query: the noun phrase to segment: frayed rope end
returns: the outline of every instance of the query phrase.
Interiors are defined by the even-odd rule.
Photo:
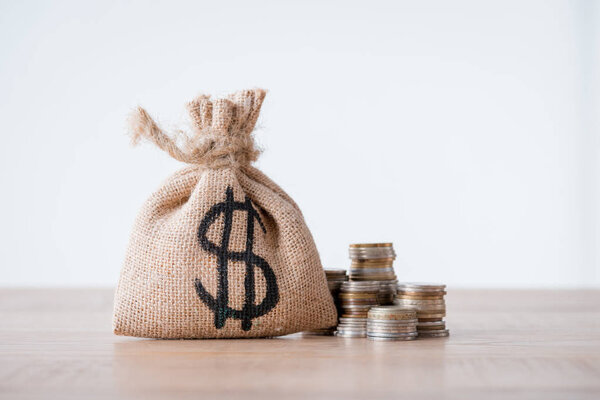
[[[157,130],[159,129],[154,121],[146,111],[146,110],[139,106],[131,112],[128,119],[129,133],[130,134],[132,147],[139,144],[142,138],[150,139],[153,130]]]

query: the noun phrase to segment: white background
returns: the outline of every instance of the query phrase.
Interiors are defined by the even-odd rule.
[[[252,86],[269,89],[256,138],[265,150],[257,165],[292,196],[302,208],[326,267],[348,266],[347,245],[352,242],[393,241],[398,255],[395,267],[401,280],[440,281],[456,287],[564,287],[600,285],[599,133],[600,3],[592,1],[403,2],[395,1],[334,2],[190,1],[138,2],[105,0],[96,2],[4,1],[0,2],[0,211],[0,284],[6,286],[52,285],[112,286],[116,283],[134,216],[147,196],[182,165],[150,145],[132,149],[125,131],[126,114],[139,103],[164,122],[178,122],[184,115],[184,103],[201,93],[223,94]]]

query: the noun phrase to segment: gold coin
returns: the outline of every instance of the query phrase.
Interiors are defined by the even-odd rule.
[[[347,292],[343,292],[338,296],[343,299],[363,299],[372,298],[376,296],[377,292],[365,292],[355,293]]]
[[[361,244],[350,244],[349,247],[352,248],[360,248],[383,247],[391,247],[394,245],[391,243],[363,243]]]
[[[375,265],[385,265],[389,266],[393,265],[394,258],[381,258],[377,259],[356,259],[352,260],[351,264],[351,268],[356,267],[365,267]]]
[[[417,330],[422,331],[434,330],[445,329],[445,324],[440,324],[442,325],[424,326],[417,325]]]

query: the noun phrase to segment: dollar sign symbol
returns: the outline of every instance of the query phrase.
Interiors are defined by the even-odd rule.
[[[218,274],[218,285],[216,299],[206,290],[199,279],[195,279],[195,289],[200,298],[214,313],[214,324],[217,329],[223,328],[228,317],[242,321],[241,326],[244,331],[250,330],[252,326],[252,320],[269,312],[277,303],[279,299],[278,285],[275,274],[267,262],[259,256],[253,253],[254,229],[254,222],[257,221],[265,234],[266,229],[258,213],[253,207],[250,199],[246,196],[244,202],[234,201],[232,187],[227,187],[226,192],[226,201],[213,205],[203,218],[198,229],[198,237],[201,247],[205,250],[217,256]],[[228,260],[246,262],[246,272],[244,284],[245,290],[245,302],[243,308],[239,310],[229,307],[228,272]],[[233,215],[235,210],[247,212],[246,248],[243,252],[228,251],[233,219]],[[254,270],[255,266],[259,268],[265,277],[266,285],[266,295],[260,304],[255,305],[255,287]],[[220,246],[213,243],[207,238],[207,232],[210,227],[221,214],[224,214],[224,226]]]

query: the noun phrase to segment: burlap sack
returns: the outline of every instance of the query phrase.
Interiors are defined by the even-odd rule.
[[[183,144],[179,145],[162,131],[144,109],[138,109],[133,118],[133,133],[134,143],[144,136],[175,158],[191,165],[172,176],[145,203],[135,222],[116,292],[113,325],[115,334],[143,337],[164,338],[224,338],[273,336],[336,325],[336,313],[316,247],[299,208],[283,190],[250,164],[260,155],[254,145],[252,134],[265,94],[262,89],[238,92],[223,99],[211,101],[208,96],[201,96],[187,105],[194,128],[193,136],[183,138]]]

